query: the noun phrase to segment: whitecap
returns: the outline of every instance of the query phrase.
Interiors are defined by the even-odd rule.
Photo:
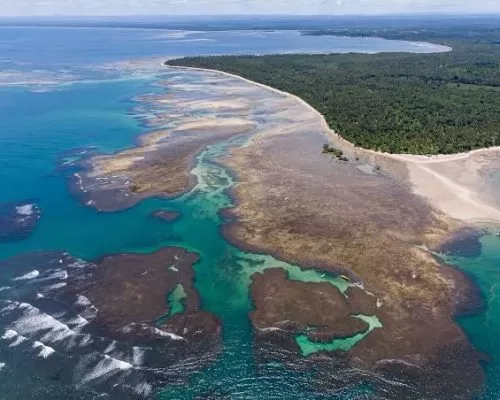
[[[27,340],[27,338],[21,335],[20,335],[16,337],[14,341],[9,344],[10,349],[11,348],[19,346],[21,344]]]
[[[9,328],[15,330],[20,334],[30,337],[40,332],[44,332],[43,336],[39,339],[45,342],[55,342],[63,340],[77,334],[66,325],[49,315],[41,312],[38,308],[26,303],[15,303],[14,301],[13,305],[18,306],[14,309],[23,310],[23,315],[15,321],[10,324]]]
[[[104,353],[108,353],[114,350],[116,347],[117,342],[116,341],[112,341],[106,348],[103,352]]]
[[[55,351],[52,347],[47,346],[42,343],[36,340],[33,344],[33,348],[35,349],[39,349],[39,353],[38,356],[45,359],[49,357],[56,352]]]
[[[4,363],[0,363],[0,371],[1,371],[5,368],[6,364]]]
[[[40,272],[38,270],[34,270],[26,274],[12,279],[13,281],[17,281],[30,280],[36,278],[40,275]]]
[[[144,354],[145,352],[143,348],[137,347],[133,347],[133,365],[135,366],[139,366],[143,364],[144,358]]]
[[[51,285],[50,285],[44,288],[44,290],[50,291],[59,289],[64,287],[68,284],[64,282],[60,282],[62,283],[58,283]]]
[[[268,327],[264,328],[260,328],[259,331],[264,332],[272,332],[283,331],[283,329],[276,327]]]
[[[80,384],[83,385],[100,378],[112,372],[117,372],[131,369],[134,367],[131,364],[114,358],[107,355],[105,355],[103,359],[89,372],[80,380]]]
[[[138,395],[142,397],[149,398],[151,397],[153,393],[153,389],[152,385],[146,382],[142,382],[134,388],[134,392]]]
[[[69,268],[82,268],[87,266],[87,263],[85,261],[81,260],[77,260],[67,266]]]
[[[108,355],[104,356],[105,361],[109,361],[111,366],[115,369],[125,370],[132,369],[133,365],[129,363],[112,357]]]
[[[7,302],[3,302],[8,305],[7,306],[0,309],[0,315],[3,316],[11,312],[16,309],[17,306],[11,301],[5,301]]]
[[[11,287],[7,286],[5,287],[0,287],[0,292],[5,291],[11,289]]]
[[[77,315],[67,321],[66,322],[67,325],[71,325],[73,328],[71,329],[81,329],[90,323],[89,322],[89,321],[81,316],[79,315]]]
[[[156,334],[163,337],[168,337],[172,339],[173,340],[186,340],[184,337],[168,332],[161,330],[157,328],[154,328],[153,331]]]
[[[34,206],[33,204],[25,204],[27,205],[17,206],[16,209],[17,214],[24,216],[29,216],[33,214],[33,210]]]
[[[66,270],[60,269],[54,269],[56,270],[51,270],[49,275],[48,276],[44,276],[36,280],[39,282],[41,282],[49,280],[57,280],[55,279],[62,280],[67,280],[68,278],[68,274]]]
[[[9,347],[16,347],[27,340],[27,338],[21,335],[16,331],[11,329],[7,329],[1,337],[1,339],[6,340],[10,340],[14,339],[9,345]]]
[[[1,337],[1,339],[7,340],[12,339],[18,336],[18,332],[17,332],[14,330],[10,329],[6,329],[4,333]]]
[[[77,297],[77,301],[76,299],[75,305],[83,307],[89,306],[93,305],[92,304],[88,298],[82,295],[78,294]]]

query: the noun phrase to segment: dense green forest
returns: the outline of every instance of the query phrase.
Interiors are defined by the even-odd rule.
[[[322,113],[331,127],[357,146],[395,153],[429,154],[462,152],[476,148],[500,145],[500,28],[475,26],[473,29],[455,26],[444,30],[437,27],[380,30],[358,28],[354,31],[344,28],[304,32],[309,35],[326,35],[377,36],[393,39],[430,41],[447,45],[453,48],[451,52],[432,54],[415,54],[393,53],[369,54],[292,55],[193,57],[168,61],[172,65],[193,66],[226,71],[298,95]]]

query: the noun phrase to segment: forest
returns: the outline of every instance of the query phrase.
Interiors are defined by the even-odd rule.
[[[169,65],[193,66],[230,72],[299,96],[324,115],[330,127],[357,146],[393,153],[430,154],[447,154],[500,145],[500,28],[476,24],[473,28],[454,26],[444,29],[432,26],[425,29],[408,28],[384,29],[358,28],[354,31],[347,28],[325,29],[318,31],[305,31],[301,34],[313,35],[376,36],[392,39],[428,41],[453,47],[451,52],[429,54],[410,54],[406,53],[298,55],[192,57],[167,61]]]

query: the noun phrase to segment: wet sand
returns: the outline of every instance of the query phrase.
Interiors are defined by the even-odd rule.
[[[404,154],[389,154],[355,147],[353,144],[342,138],[340,134],[330,129],[326,121],[319,112],[299,97],[262,84],[251,81],[223,71],[218,72],[225,76],[238,78],[247,83],[264,89],[293,100],[302,105],[304,113],[311,113],[320,118],[321,129],[327,134],[334,145],[355,157],[361,157],[368,158],[372,164],[379,166],[388,166],[386,172],[400,177],[407,175],[415,193],[424,197],[436,208],[453,218],[469,222],[500,222],[500,209],[493,198],[490,188],[485,188],[485,181],[490,170],[500,170],[500,163],[499,159],[500,147],[473,150],[469,152],[459,154],[427,156]],[[187,68],[188,70],[211,71],[200,68]],[[185,67],[174,67],[181,69]]]
[[[198,74],[196,82],[188,85],[177,80],[179,73],[173,73],[171,78],[167,77],[160,85],[168,86],[168,94],[145,95],[136,100],[142,103],[141,108],[153,109],[143,122],[157,128],[141,136],[138,140],[136,147],[111,155],[96,155],[82,162],[83,170],[72,177],[71,185],[73,192],[87,205],[102,211],[114,211],[132,206],[144,198],[154,196],[175,197],[191,189],[196,183],[194,178],[190,173],[196,156],[209,145],[238,136],[253,134],[259,124],[260,114],[265,114],[268,105],[274,113],[272,96],[262,97],[260,91],[248,86],[233,78],[220,77],[216,74]]]

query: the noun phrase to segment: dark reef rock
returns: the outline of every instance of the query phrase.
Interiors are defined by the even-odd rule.
[[[153,217],[158,218],[167,222],[172,222],[180,218],[181,214],[180,212],[167,210],[159,210],[152,212],[150,215]]]
[[[251,314],[253,325],[257,332],[255,338],[259,346],[264,342],[274,343],[273,347],[279,343],[287,350],[299,352],[293,336],[304,331],[312,341],[321,342],[329,342],[335,339],[343,339],[366,331],[368,325],[363,321],[354,317],[357,314],[371,314],[377,301],[357,287],[349,290],[350,295],[347,299],[339,290],[329,283],[312,283],[293,281],[288,280],[284,271],[280,269],[269,269],[261,274],[255,274],[252,278],[252,293],[255,309]]]
[[[454,313],[454,317],[462,317],[466,316],[477,315],[485,311],[486,307],[485,298],[479,286],[475,284],[471,277],[463,271],[448,265],[443,265],[443,275],[445,276],[454,282],[453,299]]]
[[[95,398],[96,393],[105,393],[109,399],[152,399],[159,388],[174,382],[185,382],[191,374],[213,362],[221,350],[221,325],[217,317],[200,309],[200,299],[192,284],[194,272],[192,267],[199,257],[181,248],[168,247],[151,254],[120,254],[108,256],[94,262],[79,260],[66,253],[38,253],[19,256],[0,264],[0,327],[0,344],[12,349],[15,362],[22,364],[30,374],[38,376],[37,386],[44,387],[55,379],[63,386],[77,387],[82,399]],[[185,293],[182,310],[170,318],[169,311],[168,292],[182,284]]]
[[[471,258],[477,257],[481,254],[482,246],[480,239],[487,233],[484,231],[476,228],[466,227],[457,231],[438,246],[437,251],[441,253],[454,255]]]
[[[375,297],[368,295],[364,290],[359,287],[349,287],[347,291],[347,303],[350,307],[351,313],[356,314],[373,315],[377,315],[377,301]]]
[[[38,205],[32,201],[24,201],[17,203],[10,202],[8,203],[0,203],[0,242],[13,242],[23,240],[29,237],[36,228],[41,215],[41,211]]]
[[[323,328],[316,329],[308,333],[308,337],[311,341],[316,342],[320,342],[325,343],[330,342],[337,339],[343,339],[355,336],[355,335],[363,333],[368,329],[368,324],[362,320],[351,317],[339,321],[337,328]]]
[[[377,307],[377,300],[359,287],[349,287],[345,297],[330,283],[308,283],[287,280],[285,272],[278,269],[270,269],[252,277],[251,293],[254,303],[251,319],[255,329],[254,346],[257,360],[261,366],[273,361],[281,361],[289,368],[307,371],[320,369],[315,381],[325,393],[335,394],[348,389],[349,385],[364,382],[375,389],[375,398],[421,400],[430,400],[450,398],[461,399],[473,399],[482,383],[483,373],[479,365],[478,354],[469,344],[456,326],[438,323],[430,333],[425,326],[417,327],[391,324],[385,306]],[[318,352],[304,358],[295,339],[297,334],[306,333],[310,341],[324,343],[353,336],[367,330],[366,322],[352,317],[359,314],[378,316],[385,328],[376,329],[349,351]],[[482,305],[481,298],[475,288],[464,274],[443,264],[443,276],[454,284],[456,313],[476,312]],[[406,337],[408,342],[398,343],[395,339],[392,345],[398,350],[403,345],[407,354],[396,357],[383,356],[390,353],[384,348],[383,336],[388,334],[397,337]],[[434,346],[435,339],[447,344],[439,347]]]

